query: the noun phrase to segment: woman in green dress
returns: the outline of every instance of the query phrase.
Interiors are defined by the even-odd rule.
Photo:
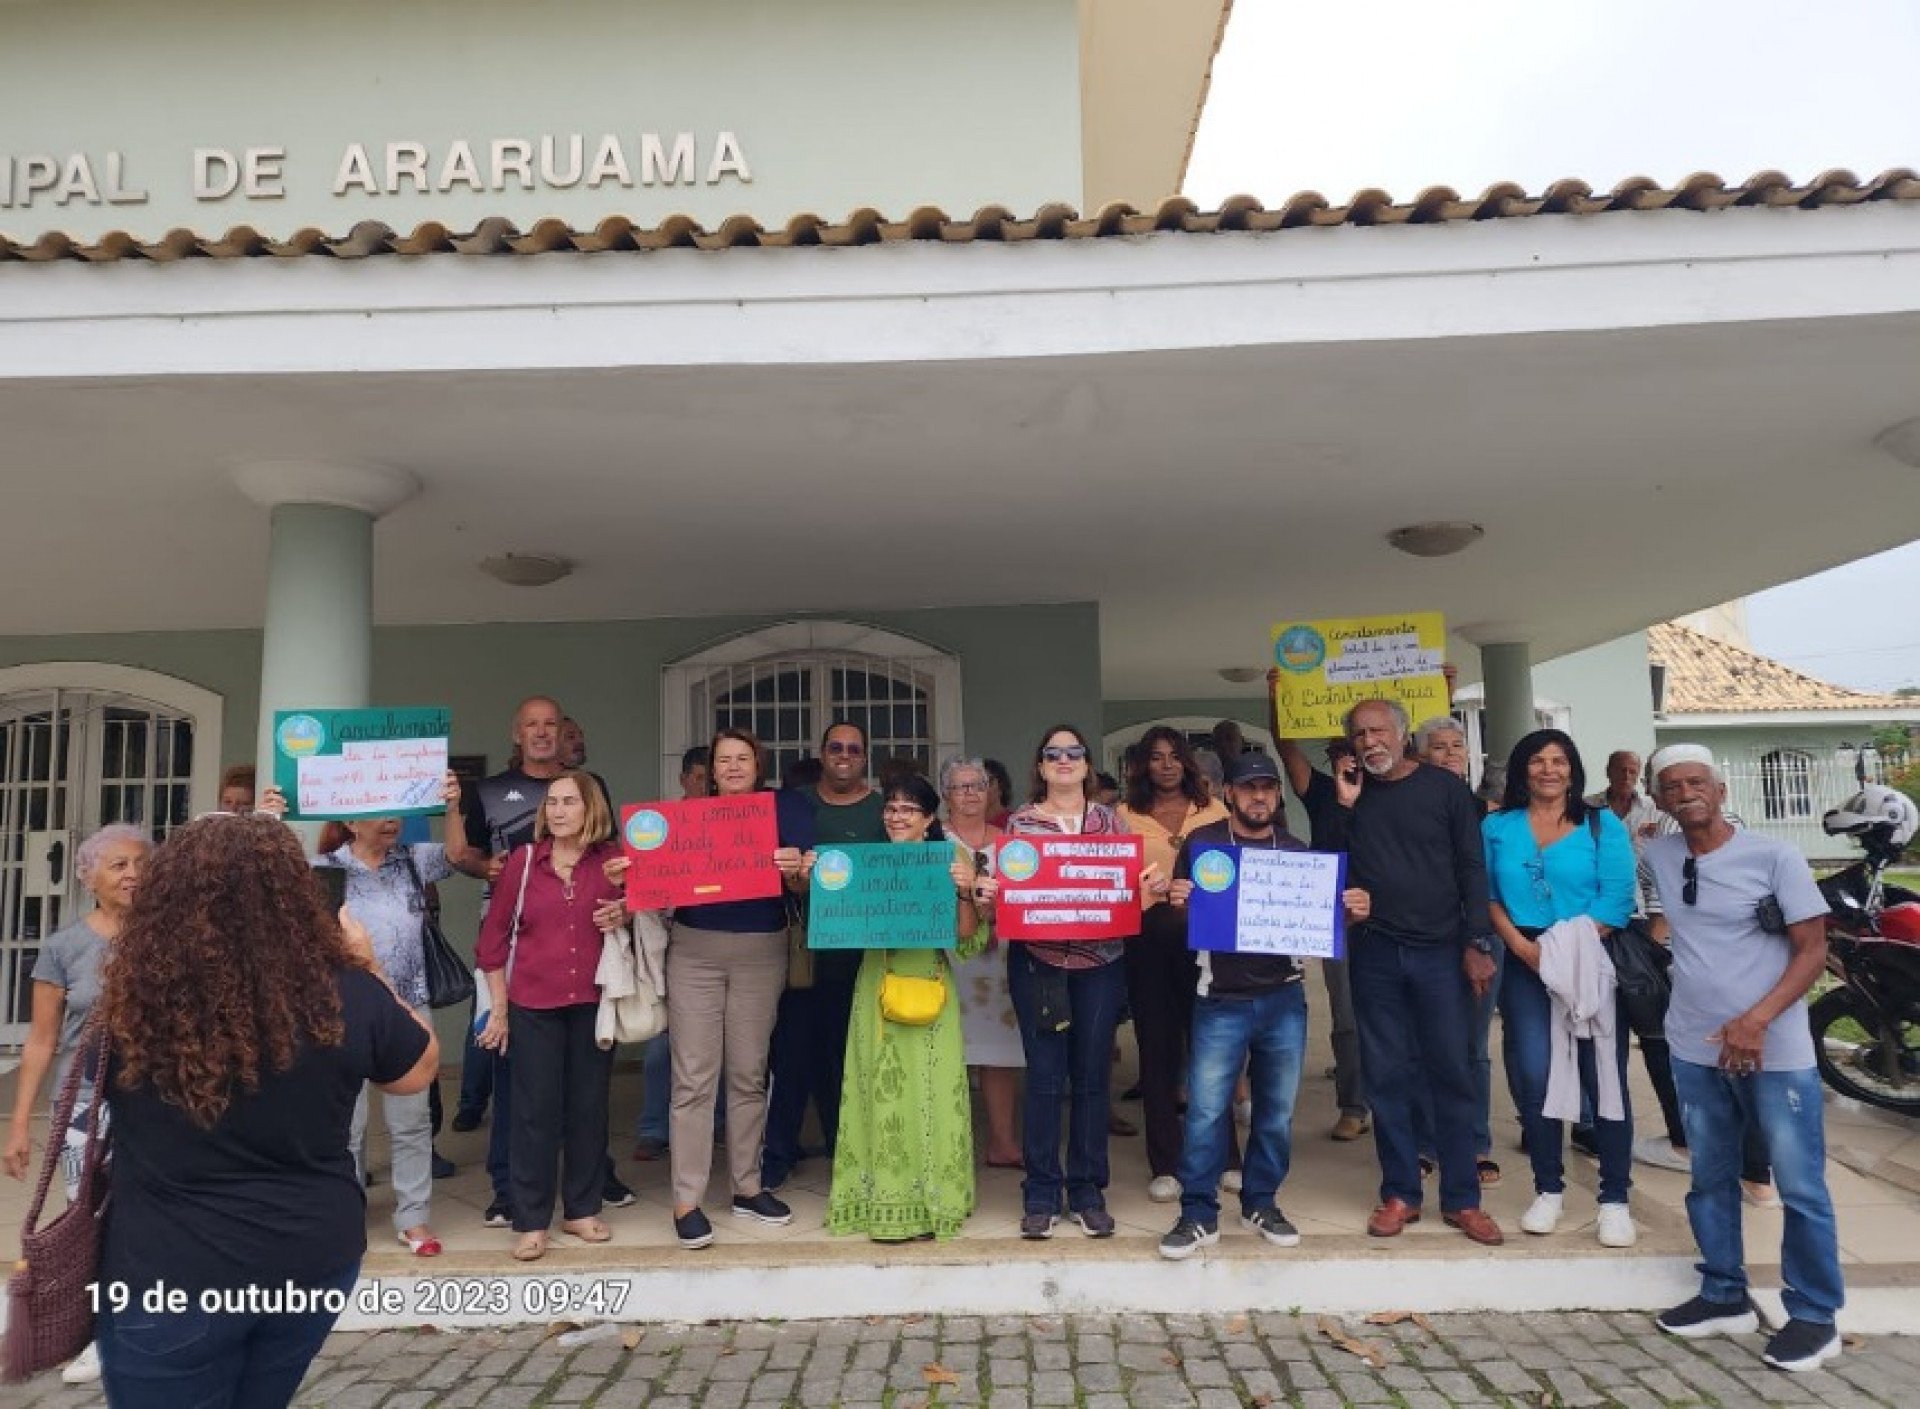
[[[975,1196],[971,1108],[960,1013],[945,951],[932,949],[868,950],[857,976],[827,1219],[830,1234],[864,1234],[881,1243],[953,1237],[973,1209]],[[883,797],[883,824],[891,843],[945,840],[936,817],[939,799],[928,780],[910,774],[889,784]],[[890,1022],[881,1015],[881,982],[889,970],[899,976],[939,979],[948,990],[936,1020],[924,1027]],[[987,940],[987,908],[974,905],[972,860],[958,850],[951,871],[957,893],[955,931],[962,958],[978,950]]]

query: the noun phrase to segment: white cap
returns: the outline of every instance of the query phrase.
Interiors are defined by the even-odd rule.
[[[1724,781],[1724,775],[1711,750],[1702,745],[1687,743],[1667,745],[1655,752],[1649,766],[1649,774],[1656,782],[1665,769],[1679,764],[1696,763],[1705,765],[1716,779]]]

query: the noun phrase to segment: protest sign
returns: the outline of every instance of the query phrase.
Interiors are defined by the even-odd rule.
[[[451,717],[444,708],[353,709],[308,709],[274,713],[273,782],[289,800],[288,820],[311,820],[428,815],[443,812]]]
[[[1117,939],[1139,934],[1141,925],[1140,876],[1142,869],[1141,838],[1127,835],[1053,836],[1008,837],[996,850],[995,872],[1000,882],[995,931],[1001,939],[1036,942]]]
[[[631,910],[774,897],[782,892],[782,877],[772,858],[778,844],[774,795],[767,791],[731,796],[655,802],[624,807],[621,812],[621,837],[624,853],[632,863],[626,875],[626,901]]]
[[[1326,738],[1342,734],[1344,712],[1362,700],[1380,698],[1401,702],[1414,724],[1450,711],[1443,666],[1445,661],[1445,628],[1442,614],[1429,612],[1392,616],[1333,619],[1284,623],[1272,627],[1273,657],[1280,670],[1276,693],[1281,738]]]
[[[1341,902],[1346,862],[1343,854],[1210,844],[1195,849],[1190,868],[1193,890],[1188,901],[1188,942],[1191,949],[1334,959],[1345,958],[1345,915]]]
[[[955,853],[948,842],[843,844],[819,852],[811,875],[807,930],[809,947],[817,949],[910,948],[948,948],[956,943],[957,896],[950,872]]]

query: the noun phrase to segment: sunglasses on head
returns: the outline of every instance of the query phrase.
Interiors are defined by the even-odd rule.
[[[1689,855],[1683,862],[1682,872],[1683,880],[1682,899],[1684,904],[1691,906],[1697,904],[1699,878],[1696,859]]]
[[[1042,757],[1046,762],[1081,761],[1087,757],[1088,751],[1085,746],[1077,745],[1068,746],[1045,746],[1042,751]]]
[[[865,745],[856,741],[830,740],[824,746],[824,753],[839,755],[859,756],[865,753]]]

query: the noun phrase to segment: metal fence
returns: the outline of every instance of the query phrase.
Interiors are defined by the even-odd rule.
[[[1824,814],[1857,791],[1863,782],[1883,782],[1907,762],[1905,755],[1884,754],[1871,749],[1863,751],[1780,748],[1720,759],[1727,778],[1729,807],[1752,828],[1794,843],[1812,860],[1848,860],[1859,853],[1846,838],[1827,837],[1821,825]]]

